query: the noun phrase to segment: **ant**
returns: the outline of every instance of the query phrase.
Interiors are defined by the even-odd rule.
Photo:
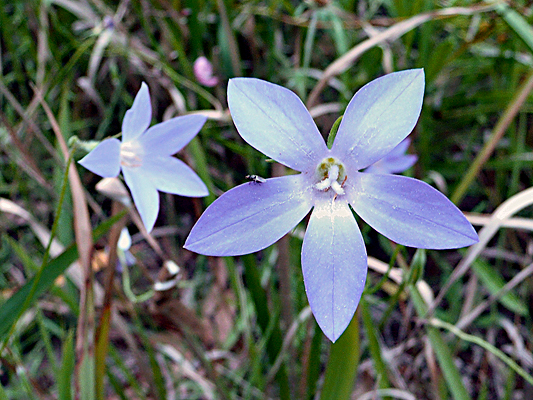
[[[246,175],[245,178],[251,181],[250,183],[260,184],[266,182],[266,179],[261,177],[257,175]]]

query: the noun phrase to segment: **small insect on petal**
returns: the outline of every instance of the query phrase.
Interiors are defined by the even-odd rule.
[[[253,183],[260,184],[266,182],[266,179],[261,177],[257,175],[247,175],[244,177],[252,182],[249,183]]]

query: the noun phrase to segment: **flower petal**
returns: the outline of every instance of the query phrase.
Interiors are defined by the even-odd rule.
[[[143,173],[143,171],[138,167],[133,168],[127,167],[123,167],[122,170],[125,180],[131,192],[135,204],[147,231],[151,232],[156,221],[159,210],[159,195],[153,181],[151,176]]]
[[[312,205],[311,197],[308,192],[312,189],[306,184],[303,175],[292,175],[269,179],[262,183],[254,182],[245,183],[232,189],[224,194],[208,207],[193,228],[183,247],[201,254],[216,256],[242,255],[258,251],[267,247],[279,239],[297,225],[311,209]]]
[[[359,173],[354,178],[350,184],[345,185],[346,192],[350,203],[358,215],[381,234],[400,244],[412,247],[434,249],[448,249],[468,246],[478,241],[477,233],[458,208],[441,193],[424,182],[415,179],[394,175],[383,175]]]
[[[314,207],[304,239],[302,251],[302,266],[307,296],[314,315],[323,332],[331,341],[335,342],[345,330],[354,315],[365,285],[367,269],[367,260],[364,242],[354,217],[346,202],[337,200],[333,201],[322,201]]]
[[[139,138],[139,142],[141,143],[146,154],[171,155],[176,153],[189,143],[191,139],[195,137],[202,127],[207,119],[204,115],[187,115],[185,116],[177,117],[155,125],[150,128]]]
[[[207,187],[193,170],[180,160],[170,156],[152,156],[144,158],[142,167],[143,175],[149,177],[153,185],[160,191],[190,197],[203,197],[209,194]]]
[[[122,141],[124,142],[132,140],[144,132],[150,125],[152,114],[149,90],[146,83],[142,82],[141,87],[134,100],[132,107],[125,114],[122,125]]]
[[[229,81],[228,90],[228,103],[234,123],[239,133],[245,141],[258,150],[275,160],[298,171],[304,171],[314,168],[327,150],[325,143],[308,111],[296,94],[285,88],[262,80],[250,78],[234,78]]]
[[[367,168],[366,168],[364,172],[369,173],[392,174],[401,173],[405,171],[415,164],[418,159],[417,155],[408,155],[404,154],[395,156],[390,154],[385,157],[379,160]]]
[[[106,178],[115,177],[120,173],[120,140],[113,138],[107,139],[98,144],[94,149],[78,162],[84,167],[99,176]]]
[[[352,168],[358,170],[370,165],[386,155],[396,146],[412,131],[416,124],[421,110],[424,91],[424,72],[421,68],[388,74],[367,84],[356,93],[348,105],[333,145],[332,151]]]

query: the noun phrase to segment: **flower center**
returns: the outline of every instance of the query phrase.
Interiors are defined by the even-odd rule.
[[[316,175],[319,181],[315,184],[315,188],[322,191],[327,191],[331,189],[336,193],[335,197],[338,195],[344,195],[344,191],[343,186],[347,178],[344,165],[337,159],[333,157],[327,157],[319,163],[316,170]]]
[[[140,167],[142,164],[143,150],[141,145],[136,141],[130,141],[121,143],[120,152],[120,162],[122,166],[129,167]]]

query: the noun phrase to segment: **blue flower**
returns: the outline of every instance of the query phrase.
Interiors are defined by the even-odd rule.
[[[415,164],[418,158],[416,155],[406,154],[406,153],[411,141],[409,138],[406,138],[387,155],[364,170],[364,172],[369,173],[394,174],[401,173],[405,171]]]
[[[393,73],[372,81],[357,92],[348,105],[332,147],[328,149],[312,118],[299,98],[287,89],[258,79],[238,78],[229,81],[228,102],[235,125],[245,141],[271,158],[301,173],[269,179],[262,183],[250,182],[231,189],[209,206],[193,228],[185,244],[187,249],[206,255],[219,256],[241,255],[258,251],[274,243],[293,228],[313,209],[304,238],[301,258],[305,287],[312,311],[323,332],[332,341],[337,340],[352,318],[364,289],[367,270],[367,256],[363,239],[353,214],[352,209],[367,223],[379,232],[397,243],[413,247],[439,249],[464,247],[479,241],[476,232],[460,211],[442,194],[424,182],[403,176],[359,172],[391,152],[414,129],[421,110],[424,88],[424,74],[422,69]]]
[[[208,195],[207,187],[190,167],[172,155],[182,149],[200,130],[206,121],[206,116],[192,115],[177,117],[148,128],[150,124],[152,115],[149,91],[147,85],[143,82],[135,98],[131,109],[126,112],[122,125],[122,142],[114,138],[104,140],[78,163],[98,175],[104,177],[116,177],[121,170],[146,229],[149,233],[154,226],[159,210],[159,191],[191,197],[202,197]]]

